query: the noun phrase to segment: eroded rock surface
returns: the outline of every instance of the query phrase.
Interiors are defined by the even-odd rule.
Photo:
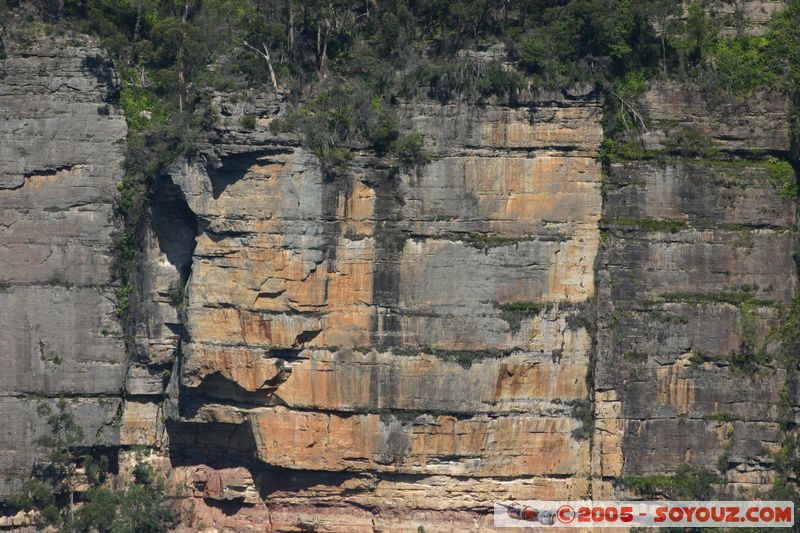
[[[568,497],[588,490],[591,430],[586,417],[576,414],[590,405],[589,367],[595,291],[595,257],[600,243],[600,166],[595,155],[601,140],[600,101],[591,95],[571,99],[561,96],[518,107],[408,104],[400,110],[408,127],[425,133],[433,162],[420,168],[398,169],[391,162],[361,153],[347,172],[325,176],[316,161],[290,138],[269,135],[267,125],[285,107],[278,105],[260,107],[257,130],[242,143],[236,114],[231,115],[217,145],[220,167],[194,161],[173,167],[173,178],[200,223],[186,293],[186,342],[182,347],[179,396],[169,421],[171,444],[182,462],[206,456],[216,468],[247,464],[255,474],[264,502],[283,520],[325,520],[315,513],[351,514],[352,505],[375,507],[374,515],[398,527],[405,513],[434,512],[421,523],[435,523],[447,509],[473,510],[502,497]],[[332,496],[321,508],[316,494],[306,492],[307,479],[322,476]],[[448,497],[444,491],[467,480],[472,488]],[[272,494],[280,477],[280,494],[293,495],[287,500]]]
[[[783,424],[798,402],[774,333],[799,288],[795,262],[796,200],[770,173],[768,156],[786,159],[790,153],[789,101],[775,91],[720,105],[686,84],[652,83],[639,104],[649,123],[637,159],[615,159],[601,168],[602,99],[582,87],[538,96],[514,105],[405,101],[399,108],[403,129],[424,133],[431,163],[410,168],[361,150],[347,169],[326,173],[295,135],[272,133],[268,125],[289,110],[284,95],[216,96],[216,127],[200,157],[174,162],[169,175],[156,180],[146,208],[127,355],[113,300],[113,201],[121,172],[125,123],[114,103],[114,78],[108,62],[89,40],[11,52],[0,85],[0,259],[0,363],[0,487],[0,494],[12,491],[38,453],[30,444],[43,429],[33,414],[38,401],[67,395],[89,440],[121,449],[121,473],[130,466],[133,447],[147,446],[163,455],[154,461],[195,504],[196,523],[236,531],[490,531],[492,502],[510,499],[607,499],[632,497],[621,482],[629,476],[673,473],[684,463],[721,470],[720,496],[755,495],[774,482]],[[686,139],[706,142],[697,153],[680,145]],[[254,130],[241,127],[244,113],[257,116]],[[768,355],[755,372],[745,362]],[[764,25],[753,14],[750,34]],[[4,517],[3,528],[26,517]]]
[[[115,311],[115,295],[111,273],[114,225],[113,206],[117,184],[121,177],[127,123],[114,103],[116,87],[111,64],[104,52],[90,40],[56,36],[33,43],[29,49],[10,48],[0,74],[0,309],[0,495],[7,495],[29,474],[38,450],[31,444],[48,429],[36,413],[37,402],[66,395],[88,442],[117,446],[120,432],[115,424],[127,368],[125,349]]]
[[[598,275],[598,356],[595,373],[597,427],[612,427],[618,436],[603,435],[595,444],[603,477],[672,473],[682,462],[720,470],[727,482],[718,488],[723,494],[752,494],[769,489],[775,477],[773,454],[780,448],[780,396],[793,389],[779,357],[757,372],[743,363],[761,354],[776,355],[780,346],[774,333],[799,288],[792,251],[795,245],[796,209],[794,196],[782,193],[783,184],[773,181],[761,149],[786,155],[790,144],[783,110],[787,104],[784,97],[773,92],[728,108],[692,107],[694,115],[686,117],[687,107],[668,103],[680,100],[691,102],[700,97],[684,87],[660,85],[645,94],[645,106],[651,110],[657,128],[671,112],[712,137],[721,155],[735,153],[742,157],[727,161],[707,157],[662,155],[647,160],[612,163],[606,178],[607,193],[602,224],[605,231]],[[621,451],[616,461],[608,449]]]

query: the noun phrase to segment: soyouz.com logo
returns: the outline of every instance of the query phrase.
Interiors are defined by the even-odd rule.
[[[766,528],[791,527],[794,523],[794,504],[790,501],[632,501],[519,501],[515,502],[496,502],[494,506],[494,523],[496,527],[527,527],[578,528],[611,527],[629,528],[636,527],[709,527]]]

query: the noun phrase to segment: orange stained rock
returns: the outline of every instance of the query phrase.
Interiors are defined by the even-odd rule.
[[[190,322],[190,330],[197,333],[196,340],[212,339],[216,342],[234,343],[239,342],[256,345],[289,348],[300,346],[303,342],[303,334],[313,334],[321,329],[321,324],[318,318],[311,316],[265,313],[237,308],[218,308],[202,307],[193,310]]]
[[[260,460],[270,465],[313,470],[370,470],[415,473],[484,476],[509,476],[547,474],[575,474],[588,471],[588,441],[576,441],[571,434],[576,425],[568,418],[542,418],[529,415],[493,418],[477,418],[461,420],[448,416],[429,417],[413,423],[394,422],[373,414],[344,416],[313,412],[300,412],[279,408],[262,408],[250,412],[249,418]]]
[[[585,381],[586,362],[582,360],[565,360],[555,363],[551,358],[517,354],[498,359],[490,358],[476,362],[468,368],[432,355],[412,356],[399,356],[387,353],[348,351],[333,353],[323,350],[309,350],[303,354],[309,358],[293,363],[291,375],[276,393],[290,406],[330,409],[383,408],[406,409],[436,408],[462,412],[498,411],[507,409],[530,410],[530,402],[537,400],[566,400],[583,398],[587,396]]]
[[[482,121],[480,127],[482,144],[497,147],[514,148],[572,144],[592,150],[599,144],[603,134],[598,122],[590,119],[587,115],[591,108],[582,106],[554,108],[554,120],[548,122],[527,120],[517,110],[506,108],[498,110],[499,119],[495,121]],[[578,127],[569,127],[574,120]]]
[[[687,414],[694,403],[695,399],[695,385],[694,380],[689,377],[683,375],[684,369],[692,364],[687,359],[678,359],[674,365],[656,368],[656,384],[659,403],[674,406],[676,410],[677,415]]]
[[[265,358],[262,349],[253,350],[245,346],[219,346],[202,343],[190,343],[184,349],[192,356],[186,358],[183,367],[182,384],[193,388],[199,386],[206,377],[217,374],[235,383],[244,390],[252,392],[262,389],[266,382],[274,380],[284,372],[285,361],[275,358]]]

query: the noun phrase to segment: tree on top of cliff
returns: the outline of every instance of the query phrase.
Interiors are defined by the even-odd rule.
[[[364,101],[381,103],[371,107],[374,117],[366,121],[357,115],[365,106],[338,106],[337,112],[352,111],[336,123],[386,123],[387,112],[397,100],[422,95],[442,101],[458,99],[480,104],[492,99],[514,103],[540,89],[589,83],[619,97],[624,116],[638,124],[635,98],[626,98],[624,80],[677,77],[698,82],[712,98],[744,98],[758,87],[789,86],[788,80],[800,79],[794,58],[798,53],[798,0],[792,0],[765,36],[722,36],[719,30],[723,21],[712,4],[697,0],[683,4],[670,0],[392,0],[377,2],[342,0],[202,0],[35,0],[42,17],[55,25],[68,24],[98,36],[113,58],[122,82],[123,104],[132,130],[128,166],[146,177],[162,171],[177,156],[196,151],[214,124],[210,102],[214,90],[234,93],[255,88],[270,92],[287,90],[307,126],[298,130],[308,149],[319,156],[324,165],[345,163],[351,149],[371,148],[385,155],[403,132],[357,129],[344,136],[325,127],[333,122],[326,106],[316,107],[331,89],[331,84],[364,88]]]

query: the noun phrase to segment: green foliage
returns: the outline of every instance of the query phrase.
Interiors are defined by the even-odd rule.
[[[755,313],[756,303],[752,298],[747,298],[740,305],[740,317],[739,321],[740,341],[739,351],[734,354],[731,360],[734,367],[743,372],[752,374],[771,360],[772,356],[768,353],[765,340],[757,331],[757,318]]]
[[[130,308],[131,300],[131,294],[133,290],[133,286],[129,283],[115,289],[116,304],[115,302],[115,313],[118,319],[123,319]]]
[[[481,100],[491,97],[497,97],[507,101],[515,101],[519,92],[527,87],[527,80],[522,74],[497,62],[478,59],[461,59],[434,62],[424,61],[413,70],[403,82],[414,90],[418,84],[427,87],[429,97],[444,103],[454,100]]]
[[[716,412],[718,413],[705,414],[702,419],[709,421],[713,421],[725,423],[733,422],[738,419],[734,415],[728,412]]]
[[[38,509],[47,525],[60,525],[66,523],[74,513],[73,494],[78,481],[77,470],[78,457],[75,451],[75,447],[83,443],[84,434],[66,400],[62,398],[55,403],[55,411],[47,401],[40,401],[37,406],[37,414],[45,419],[49,432],[36,440],[36,444],[48,449],[47,462],[43,468],[36,469],[33,477],[24,483],[21,491],[8,501],[11,505],[21,509]],[[69,494],[69,514],[57,504],[56,494]]]
[[[688,6],[685,19],[677,18],[670,19],[667,25],[667,40],[674,51],[680,68],[683,72],[687,72],[696,67],[701,66],[703,58],[707,55],[718,34],[718,29],[714,21],[706,16],[703,3],[699,1],[692,1]]]
[[[115,531],[114,524],[116,513],[116,509],[120,502],[119,496],[111,490],[99,487],[92,487],[87,492],[83,504],[78,511],[75,524],[78,531],[90,531],[95,528],[98,533],[103,533]]]
[[[548,34],[541,32],[518,35],[514,42],[515,50],[521,67],[530,73],[539,74],[552,71],[558,68],[554,61],[556,57],[552,52],[554,46]]]
[[[179,523],[179,516],[172,504],[170,496],[166,494],[163,482],[149,465],[139,464],[134,471],[134,482],[118,490],[97,486],[91,487],[86,494],[84,503],[78,510],[74,525],[78,531],[91,531],[117,533],[163,533]]]
[[[724,476],[727,472],[730,464],[730,455],[733,444],[733,429],[731,428],[728,432],[728,439],[724,446],[722,451],[716,462],[716,466],[719,473]],[[731,420],[719,420],[724,423],[729,423],[730,421],[735,419],[731,418]]]
[[[417,356],[422,353],[430,354],[440,359],[455,362],[467,370],[474,364],[487,359],[506,357],[513,353],[513,350],[443,350],[426,347],[413,350],[408,350],[400,348],[392,348],[392,354],[400,356]],[[370,348],[363,348],[359,350],[365,353],[370,352]]]
[[[800,360],[800,296],[796,296],[792,301],[788,308],[784,310],[782,322],[780,326],[773,331],[773,337],[781,344],[781,354],[785,365],[792,369],[796,368]]]
[[[117,252],[119,256],[123,261],[127,262],[131,261],[136,257],[137,249],[135,241],[131,235],[124,231],[117,242]]]
[[[403,167],[418,167],[426,165],[430,162],[430,158],[425,150],[425,143],[423,134],[418,132],[414,132],[409,134],[401,136],[395,143],[394,148]]]
[[[582,424],[572,432],[573,437],[579,440],[591,438],[594,428],[594,412],[592,403],[587,400],[572,400],[570,403],[572,411],[571,416],[579,421]]]
[[[748,36],[741,32],[734,36],[723,35],[720,30],[723,19],[717,12],[715,5],[700,1],[689,2],[683,17],[679,3],[637,1],[632,9],[639,12],[649,24],[656,24],[664,30],[656,37],[656,47],[660,57],[653,57],[651,32],[647,42],[637,42],[631,49],[636,63],[627,62],[624,69],[613,69],[609,92],[619,98],[607,98],[604,119],[604,129],[607,140],[604,144],[604,155],[608,158],[618,156],[623,159],[642,157],[648,159],[654,156],[635,142],[648,117],[635,116],[639,108],[636,94],[643,84],[637,83],[657,75],[685,80],[700,87],[709,104],[741,101],[752,97],[755,91],[766,88],[783,88],[797,100],[800,95],[800,42],[800,2],[793,0],[770,23],[764,36]],[[688,157],[714,157],[718,151],[703,134],[693,131],[678,132],[668,143],[667,152]],[[532,47],[534,56],[542,56],[546,46]],[[633,91],[623,90],[629,83]],[[520,50],[532,48],[529,43]],[[738,6],[735,13],[742,15]]]
[[[626,217],[614,217],[604,219],[604,223],[610,226],[614,226],[635,228],[641,231],[650,232],[662,232],[675,233],[685,228],[687,224],[682,221],[667,219],[632,218]]]
[[[132,280],[138,248],[138,244],[131,234],[127,230],[116,236],[116,249],[115,266],[117,275],[120,280],[120,285],[115,290],[115,296],[116,300],[115,309],[115,313],[118,319],[127,319],[127,313],[130,307],[133,290]]]
[[[628,361],[636,363],[641,363],[646,362],[648,358],[648,353],[634,350],[624,352],[623,357]]]
[[[527,5],[522,28],[510,28],[512,51],[519,60],[521,67],[543,85],[555,86],[577,81],[604,83],[628,71],[654,65],[658,57],[658,41],[653,27],[657,17],[651,16],[651,10],[642,3],[608,0],[573,0],[551,4]]]
[[[606,135],[603,140],[599,153],[599,158],[602,162],[606,163],[630,161],[655,160],[660,160],[666,155],[664,151],[651,150],[644,147],[643,143],[633,140],[618,140],[613,138],[613,130],[606,129]]]
[[[699,130],[691,128],[683,128],[673,135],[663,143],[668,153],[682,156],[683,157],[691,157],[710,158],[718,154],[718,149],[707,134]]]
[[[539,313],[547,308],[547,304],[538,302],[513,302],[515,303],[503,304],[498,306],[503,312],[522,313],[531,316]]]
[[[339,81],[326,84],[312,100],[301,106],[281,120],[275,120],[271,125],[272,131],[300,133],[306,146],[320,161],[325,171],[329,172],[344,166],[352,157],[351,148],[371,148],[380,154],[388,153],[399,134],[396,116],[393,110],[362,81],[344,82]]]
[[[76,450],[84,444],[84,435],[68,402],[64,398],[55,402],[55,410],[49,403],[42,401],[37,405],[37,413],[46,419],[49,432],[38,439],[36,443],[48,449],[48,461],[44,468],[36,469],[32,478],[24,482],[20,491],[7,500],[8,505],[16,509],[39,511],[44,524],[57,531],[95,533],[165,533],[178,524],[180,518],[172,503],[172,496],[167,494],[163,481],[149,465],[141,463],[134,468],[134,482],[114,490],[105,483],[109,463],[105,456],[79,455]],[[90,488],[79,497],[80,505],[75,505],[77,484],[87,482]],[[59,499],[61,495],[69,495],[68,504]],[[83,477],[79,473],[79,466],[83,467]]]
[[[721,478],[708,469],[691,465],[685,463],[680,465],[674,474],[670,475],[638,476],[631,476],[620,479],[621,484],[626,488],[633,491],[639,495],[647,497],[663,497],[674,500],[708,500],[714,493],[713,485],[723,482]]]
[[[501,318],[508,323],[512,333],[516,334],[519,330],[522,320],[538,314],[547,308],[547,304],[538,302],[516,302],[512,303],[496,305],[500,311]]]
[[[12,507],[28,511],[36,509],[43,510],[47,509],[46,516],[52,516],[57,513],[55,496],[52,489],[42,481],[37,479],[29,479],[24,482],[19,492],[10,497],[7,502]]]
[[[524,238],[506,237],[490,233],[477,232],[464,235],[459,237],[460,240],[464,240],[466,243],[474,248],[484,251],[493,248],[515,245],[526,239]]]
[[[185,283],[182,277],[178,277],[169,284],[168,291],[168,295],[169,299],[173,306],[177,308],[180,307],[184,299],[185,287]]]
[[[370,149],[383,156],[396,156],[403,167],[419,167],[431,161],[424,149],[424,138],[421,133],[415,132],[401,136],[395,110],[362,81],[338,83],[327,83],[324,89],[319,90],[313,99],[282,118],[272,122],[271,128],[275,133],[287,132],[300,133],[305,145],[319,160],[326,174],[339,171],[353,158],[353,150]]]
[[[139,87],[129,83],[127,83],[122,86],[120,93],[120,101],[129,129],[134,132],[141,131],[154,123],[162,123],[168,120],[169,116],[169,111],[160,99],[152,92],[143,87]]]
[[[477,88],[482,96],[500,96],[512,101],[516,101],[516,94],[526,87],[526,81],[524,77],[513,69],[505,68],[501,65],[495,64],[490,64],[483,75],[479,80]]]
[[[254,130],[256,126],[256,115],[249,113],[242,115],[240,122],[240,126],[247,130]]]
[[[37,405],[37,414],[41,417],[45,417],[50,433],[39,438],[36,443],[50,449],[50,460],[60,468],[63,464],[73,461],[70,454],[72,448],[80,443],[84,437],[83,431],[76,421],[73,413],[64,398],[57,400],[55,413],[49,404],[43,401]]]
[[[766,37],[768,43],[765,50],[775,72],[780,75],[778,85],[791,95],[800,95],[800,0],[790,0],[787,4],[786,8],[776,15],[771,22]]]
[[[768,300],[762,300],[754,298],[753,291],[750,287],[743,287],[737,291],[723,291],[706,293],[694,292],[684,292],[680,291],[672,292],[666,292],[661,295],[664,301],[694,304],[707,304],[724,303],[739,306],[746,303],[755,306],[772,306],[776,303]]]
[[[686,21],[673,20],[667,27],[668,39],[676,54],[680,72],[699,81],[710,99],[740,100],[750,97],[757,88],[783,87],[789,94],[800,94],[800,70],[797,66],[800,59],[800,32],[798,28],[800,21],[800,1],[791,0],[783,11],[777,14],[770,23],[766,34],[759,36],[746,36],[741,32],[733,37],[722,37],[718,30],[719,22],[712,14],[709,18],[700,2],[690,4]]]
[[[765,163],[768,177],[771,184],[779,190],[779,198],[786,200],[796,200],[798,193],[798,188],[797,179],[794,169],[790,163],[779,159],[775,157],[769,157]]]
[[[146,191],[144,184],[133,176],[126,174],[117,186],[120,195],[117,202],[118,209],[125,213],[129,212],[141,202]]]
[[[706,89],[725,95],[732,99],[750,97],[755,89],[772,86],[776,81],[778,76],[774,70],[774,63],[768,55],[769,40],[762,36],[751,36],[717,40],[707,53],[714,59],[709,64]]]
[[[631,102],[635,102],[644,94],[647,89],[649,75],[646,69],[641,69],[632,71],[627,72],[622,76],[614,80],[613,86],[615,93],[625,100]]]
[[[672,0],[577,0],[506,2],[501,6],[487,0],[464,0],[457,2],[380,2],[370,6],[344,1],[298,3],[292,0],[270,2],[217,0],[181,2],[98,0],[94,2],[67,2],[56,18],[65,17],[82,29],[97,35],[113,57],[121,82],[120,100],[130,127],[127,172],[144,184],[178,156],[193,152],[210,125],[209,88],[255,86],[271,92],[270,70],[274,71],[280,88],[291,88],[296,108],[276,129],[298,133],[326,171],[338,171],[352,159],[353,151],[370,149],[381,155],[396,155],[403,166],[425,164],[417,137],[402,135],[393,109],[398,96],[413,96],[422,85],[430,97],[444,101],[459,99],[480,102],[492,98],[513,102],[529,88],[565,86],[577,81],[601,86],[617,98],[606,98],[607,136],[612,139],[643,127],[646,117],[637,116],[638,100],[650,78],[658,74],[700,79],[709,91],[741,97],[764,85],[799,86],[798,63],[798,1],[791,2],[763,37],[721,37],[718,16],[701,1],[689,2],[686,13]],[[706,157],[712,148],[690,133],[675,140],[673,151]],[[246,130],[255,128],[254,117],[244,115],[241,124]]]

